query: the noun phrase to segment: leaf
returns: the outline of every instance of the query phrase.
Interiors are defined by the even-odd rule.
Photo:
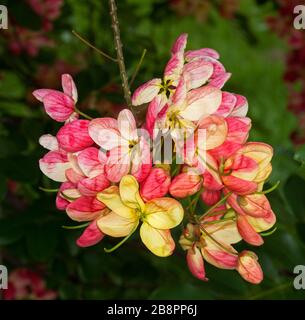
[[[33,111],[25,104],[19,102],[11,101],[0,101],[0,114],[2,115],[6,115],[10,116],[23,118],[24,117],[35,117],[38,115]]]
[[[0,75],[0,98],[16,99],[24,98],[26,90],[24,85],[15,73],[7,71],[5,72],[1,72]]]

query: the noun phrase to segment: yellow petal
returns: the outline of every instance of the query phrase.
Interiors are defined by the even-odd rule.
[[[171,234],[169,230],[159,230],[152,227],[148,224],[144,222],[141,227],[140,230],[140,235],[143,242],[148,249],[157,256],[164,257],[171,255],[175,247],[175,243],[171,236]]]
[[[207,225],[205,228],[206,231],[214,237],[217,241],[222,242],[228,244],[233,244],[238,242],[242,239],[238,231],[235,221],[224,221],[216,224]]]
[[[248,215],[247,218],[248,222],[249,222],[256,232],[262,232],[268,230],[273,227],[276,222],[276,217],[272,210],[269,214],[269,215],[265,217],[259,218],[252,217]]]
[[[153,227],[159,229],[170,229],[175,227],[181,222],[183,218],[184,212],[183,208],[179,202],[174,199],[170,198],[157,198],[150,201],[146,203],[145,220]]]
[[[105,204],[109,209],[122,217],[132,219],[136,219],[137,217],[135,210],[131,208],[126,206],[122,201],[119,194],[119,190],[117,186],[112,186],[108,188],[97,194],[97,199]]]
[[[125,218],[113,212],[112,212],[107,215],[102,217],[97,220],[97,224],[99,228],[103,233],[113,237],[124,237],[131,233],[137,226],[139,222],[138,219],[131,219]]]
[[[121,198],[123,203],[130,208],[137,209],[141,209],[139,210],[144,211],[145,207],[145,205],[139,193],[139,186],[137,180],[131,175],[125,175],[121,180],[119,188]]]

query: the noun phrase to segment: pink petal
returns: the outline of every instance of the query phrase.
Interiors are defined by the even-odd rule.
[[[145,83],[136,89],[132,96],[132,104],[135,106],[150,102],[153,98],[157,96],[160,90],[161,80],[162,79],[156,78]]]
[[[64,93],[71,97],[74,101],[76,103],[78,99],[78,96],[76,87],[72,77],[68,74],[63,74],[62,77],[62,86]]]
[[[207,281],[206,275],[205,272],[204,263],[200,250],[195,246],[192,247],[194,248],[188,249],[186,258],[187,260],[187,264],[190,271],[194,276],[200,280]]]
[[[61,184],[59,191],[57,194],[56,199],[56,206],[58,210],[65,210],[68,205],[70,202],[61,195],[61,192],[68,189],[75,189],[75,185],[73,183],[69,182],[65,182]]]
[[[212,86],[216,87],[217,88],[221,89],[224,85],[229,79],[231,77],[231,73],[225,73],[223,74],[222,74],[218,76],[211,80],[209,84]]]
[[[257,191],[258,186],[257,183],[251,181],[247,181],[233,176],[229,176],[222,176],[223,183],[225,184],[228,189],[240,195],[243,195],[250,194]]]
[[[252,245],[259,246],[263,244],[264,242],[263,238],[259,235],[249,223],[246,218],[245,216],[238,215],[237,220],[237,224],[238,230],[242,238],[248,243]]]
[[[67,206],[66,211],[68,215],[72,220],[79,221],[89,221],[93,220],[97,218],[102,214],[104,209],[105,209],[105,205],[101,202],[96,199],[96,197],[91,197],[81,196],[81,197],[77,199],[71,203]]]
[[[137,146],[134,147],[133,150],[131,158],[131,174],[136,178],[138,182],[142,182],[148,175],[151,169],[152,165],[152,159],[150,150],[150,146],[146,141],[144,137],[141,137],[140,141]]]
[[[110,182],[109,181],[105,176],[104,174],[101,174],[93,178],[87,178],[83,179],[79,182],[77,186],[80,193],[85,196],[93,196],[110,186]]]
[[[251,119],[246,117],[241,117],[243,118],[237,117],[228,117],[230,118],[226,118],[226,120],[228,127],[228,131],[227,140],[233,142],[241,144],[245,143],[248,137],[251,126]]]
[[[96,118],[98,119],[94,119],[90,122],[89,129],[88,128],[90,136],[96,144],[102,147],[103,149],[108,150],[118,146],[120,142],[120,134],[118,128],[118,123],[116,119],[110,118]]]
[[[222,94],[221,94],[220,90],[214,87],[209,85],[194,89],[187,93],[187,105],[186,109],[181,112],[181,115],[185,118],[192,121],[197,121],[203,117],[214,113],[218,108],[221,103]]]
[[[200,59],[188,63],[184,65],[183,72],[183,77],[185,78],[188,90],[192,89],[197,88],[206,83],[213,73],[213,65],[209,62],[206,61],[202,59]]]
[[[218,115],[225,117],[226,117],[230,114],[234,107],[236,103],[237,99],[235,95],[231,93],[227,92],[222,92],[222,101],[219,107],[216,111],[215,114]]]
[[[67,170],[66,170],[65,174],[68,181],[74,184],[76,184],[81,180],[85,178],[86,177],[73,169],[71,168]]]
[[[58,131],[57,136],[58,141],[61,148],[68,152],[75,152],[80,151],[90,146],[94,143],[90,136],[89,137],[88,128],[90,121],[86,120],[76,120],[66,124]]]
[[[247,99],[243,96],[235,94],[235,96],[237,99],[236,103],[233,110],[230,115],[230,116],[241,117],[245,117],[248,111],[248,104]]]
[[[49,134],[44,134],[46,135],[42,135],[39,139],[39,144],[45,148],[51,151],[55,151],[59,149],[57,138]]]
[[[213,206],[215,204],[220,200],[221,196],[221,192],[219,191],[217,191],[205,189],[202,193],[201,196],[202,201],[207,205],[209,206]]]
[[[164,75],[164,79],[167,80],[178,81],[181,75],[183,68],[184,62],[184,58],[182,53],[178,52],[176,54],[172,55],[165,68]]]
[[[124,109],[119,113],[118,118],[118,122],[119,130],[121,134],[122,137],[128,140],[133,140],[137,138],[137,134],[136,130],[137,128],[135,119],[131,111],[127,109]]]
[[[182,106],[185,104],[187,95],[187,88],[185,80],[183,76],[182,76],[179,81],[176,89],[172,97],[172,101],[173,105],[178,106]]]
[[[124,175],[128,174],[130,167],[130,161],[131,161],[129,153],[129,147],[120,146],[112,149],[109,154],[106,165],[105,166],[105,170],[107,178],[112,182],[119,182]]]
[[[185,173],[182,173],[178,175],[173,179],[169,189],[170,194],[174,197],[177,198],[184,198],[186,197],[194,194],[200,190],[202,181],[200,176],[196,174],[189,172]]]
[[[168,192],[170,183],[171,183],[171,179],[169,174],[167,170],[160,168],[152,168],[147,178],[141,183],[140,188],[140,193],[142,198],[146,201],[156,198],[164,197]]]
[[[66,154],[60,151],[49,151],[43,158],[39,160],[39,165],[40,169],[46,176],[55,181],[60,182],[65,182],[66,180],[65,171],[71,167],[71,165],[68,161],[67,156]]]
[[[166,104],[166,100],[163,95],[157,95],[150,103],[148,106],[147,112],[146,115],[146,119],[145,126],[147,131],[149,132],[150,136],[153,136],[153,129],[155,128],[155,124],[157,117],[159,113],[165,105]]]
[[[235,269],[237,265],[238,259],[237,255],[229,253],[220,247],[218,247],[214,246],[213,248],[209,248],[209,246],[202,248],[202,253],[205,260],[206,260],[211,264],[219,268],[224,269]],[[231,248],[233,247],[229,246],[227,247]]]
[[[77,156],[77,161],[79,166],[81,170],[87,177],[92,178],[100,174],[104,173],[104,166],[107,160],[106,154],[94,147],[89,147],[80,152]]]
[[[87,247],[92,246],[96,244],[101,241],[104,237],[104,235],[100,230],[97,225],[96,220],[94,220],[84,231],[81,235],[77,240],[76,242],[79,247]]]
[[[206,57],[210,57],[214,59],[219,59],[220,56],[219,55],[214,49],[208,48],[201,48],[203,49],[194,50],[190,50],[185,53],[185,57],[186,61],[191,61],[195,59]]]
[[[39,89],[34,91],[32,92],[34,93],[32,93],[36,99],[40,101],[41,102],[43,102],[44,97],[52,93],[52,94],[57,95],[59,95],[63,93],[57,90],[47,89]]]
[[[172,47],[171,51],[173,55],[177,53],[177,52],[182,53],[184,52],[187,42],[188,34],[184,33],[178,37]]]
[[[43,97],[43,103],[47,114],[53,119],[59,122],[63,122],[67,120],[71,116],[74,111],[74,101],[67,95],[63,93],[59,92],[52,92]]]

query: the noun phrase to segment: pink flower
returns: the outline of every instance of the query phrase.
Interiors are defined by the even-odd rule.
[[[134,117],[130,111],[125,109],[120,112],[117,120],[110,118],[100,118],[92,120],[89,126],[89,135],[101,148],[108,151],[108,158],[105,167],[105,172],[108,179],[113,182],[119,182],[123,176],[128,174],[130,172],[140,182],[144,180],[148,175],[150,171],[152,162],[149,143],[147,141],[145,136],[140,136],[137,131],[136,124]]]
[[[63,122],[68,120],[74,111],[75,105],[77,101],[77,92],[75,84],[71,76],[65,73],[62,77],[62,84],[64,93],[56,90],[46,89],[39,89],[34,91],[33,94],[39,101],[43,102],[46,113],[53,119],[59,122]]]
[[[272,168],[270,163],[273,153],[272,147],[264,143],[248,142],[239,149],[231,156],[224,163],[221,176],[223,182],[227,189],[239,195],[246,195],[258,191],[264,181],[267,179],[271,172]]]
[[[153,99],[159,95],[164,98],[164,106],[167,100],[169,95],[171,95],[178,83],[180,76],[182,73],[184,62],[184,50],[186,45],[187,39],[187,34],[181,34],[178,38],[174,44],[172,50],[172,56],[165,68],[164,75],[163,79],[159,78],[154,79],[147,82],[141,86],[137,89],[135,91],[132,97],[132,104],[136,106],[142,104],[151,102]]]
[[[57,292],[52,290],[47,289],[46,284],[43,278],[37,273],[28,269],[24,268],[19,268],[21,269],[16,269],[10,272],[8,282],[8,289],[3,291],[3,296],[4,300],[26,300],[24,299],[33,300],[54,300],[57,296]]]

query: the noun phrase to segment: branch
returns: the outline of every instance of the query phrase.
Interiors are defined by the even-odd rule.
[[[72,30],[72,34],[74,35],[81,41],[88,46],[93,49],[100,54],[106,58],[107,58],[114,62],[117,62],[117,59],[114,58],[97,48],[88,41],[81,36],[81,35],[76,32],[77,31]]]
[[[119,23],[117,15],[117,9],[115,0],[109,0],[110,14],[112,22],[112,26],[113,30],[114,38],[115,49],[117,54],[117,62],[119,66],[120,72],[120,74],[124,96],[126,102],[128,107],[129,107],[133,113],[133,110],[131,100],[131,95],[128,80],[124,59],[122,48],[122,44],[121,40],[120,35]]]
[[[129,84],[130,86],[131,87],[139,71],[142,64],[147,51],[148,50],[144,49],[140,59],[133,74]]]

